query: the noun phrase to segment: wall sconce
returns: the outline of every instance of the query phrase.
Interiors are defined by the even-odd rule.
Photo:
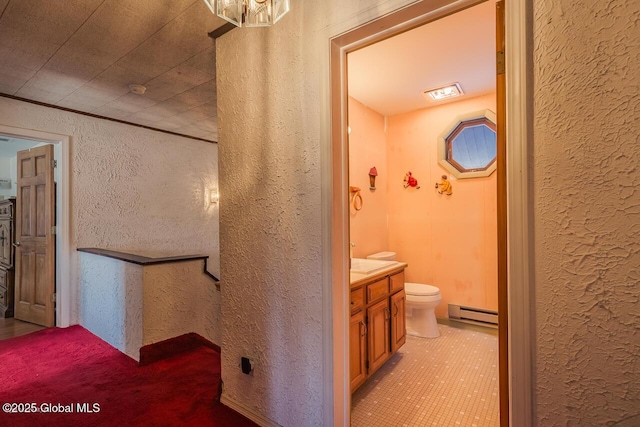
[[[211,191],[210,189],[210,194],[209,199],[211,204],[217,204],[219,201],[219,195],[217,190],[216,189],[212,189]]]

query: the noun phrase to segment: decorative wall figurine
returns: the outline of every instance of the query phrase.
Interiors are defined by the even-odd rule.
[[[416,178],[413,177],[411,172],[410,171],[405,175],[404,182],[404,187],[405,189],[409,187],[414,187],[417,189],[421,188],[420,187]]]
[[[376,167],[375,166],[371,168],[369,172],[370,184],[370,190],[374,190],[376,189],[375,184],[375,179],[378,174],[377,171]]]
[[[448,179],[447,175],[442,175],[442,179],[440,183],[435,183],[435,187],[440,195],[441,194],[452,195],[452,186],[449,180]]]

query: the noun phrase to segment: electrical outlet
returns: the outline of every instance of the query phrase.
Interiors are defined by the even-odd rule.
[[[252,373],[254,368],[254,364],[252,360],[246,357],[241,357],[241,368],[243,373],[248,375]]]

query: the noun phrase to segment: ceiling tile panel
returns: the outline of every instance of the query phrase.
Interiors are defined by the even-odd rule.
[[[203,32],[208,32],[221,26],[227,23],[226,21],[218,17],[207,8],[203,1],[197,0],[181,14],[175,19],[182,25],[189,26],[195,31]]]
[[[165,76],[176,79],[195,86],[202,84],[215,79],[215,76],[205,72],[196,69],[185,64],[182,64],[165,73]]]
[[[93,113],[107,117],[124,120],[130,116],[131,112],[126,110],[114,107],[110,107],[105,105],[105,106],[99,108],[93,111]]]
[[[5,77],[0,70],[0,93],[8,94],[11,95],[15,95],[18,90],[26,83],[26,79],[25,81],[20,79]]]
[[[43,70],[53,71],[74,77],[86,83],[102,72],[110,63],[106,61],[99,51],[74,51],[63,48],[55,54],[43,68]]]
[[[61,94],[68,95],[83,85],[85,81],[70,75],[51,70],[42,69],[36,73],[34,77],[29,80],[25,86],[34,87],[49,90],[49,91]]]
[[[190,58],[185,64],[194,69],[208,73],[215,77],[216,66],[215,59],[215,44]]]
[[[161,102],[157,104],[153,107],[158,107],[167,112],[171,112],[171,115],[178,114],[190,110],[194,106],[176,99],[173,97]]]
[[[34,70],[39,70],[61,46],[45,40],[34,37],[30,34],[20,29],[2,28],[2,37],[0,37],[0,46],[2,49],[2,57],[3,61],[13,63]]]
[[[162,74],[179,65],[189,59],[192,55],[180,49],[162,42],[161,40],[152,37],[130,53],[117,62],[118,66],[137,73],[146,74],[153,78]]]
[[[102,106],[118,98],[128,92],[128,88],[120,89],[109,86],[99,87],[95,87],[84,85],[63,99],[64,101],[81,103],[93,106],[92,110]]]
[[[0,91],[38,101],[167,130],[180,129],[180,133],[205,138],[217,137],[216,117],[215,42],[206,34],[226,23],[209,12],[201,0],[18,0],[0,0],[0,11],[6,10],[0,19],[0,56],[3,61],[0,65]],[[130,84],[143,84],[148,90],[142,96],[129,93]]]
[[[31,36],[40,40],[47,40],[51,43],[61,45],[79,28],[104,0],[67,0],[61,1],[39,0],[14,0],[9,3],[0,22],[3,29],[10,28],[20,29]]]
[[[147,122],[158,122],[162,121],[167,118],[173,116],[175,112],[164,107],[160,106],[160,104],[156,104],[156,105],[138,112],[130,117],[134,121],[141,120]]]
[[[174,116],[174,118],[184,121],[189,124],[197,124],[203,121],[210,120],[204,112],[193,109]]]
[[[122,91],[121,95],[128,92],[128,86],[131,84],[143,84],[155,77],[148,74],[136,72],[125,68],[119,65],[113,65],[86,84],[87,86],[102,89],[111,89],[115,91]]]
[[[20,97],[37,101],[51,104],[55,104],[63,98],[64,98],[64,95],[36,87],[25,84],[15,95]]]
[[[134,113],[155,105],[156,101],[132,93],[128,93],[106,104],[106,107],[116,108],[119,109]]]
[[[36,71],[18,64],[3,60],[7,57],[3,56],[4,51],[2,47],[0,47],[0,58],[4,58],[0,63],[0,74],[2,74],[2,81],[14,79],[20,80],[24,82],[30,79],[35,75]]]
[[[108,0],[108,7],[122,7],[127,9],[136,14],[163,25],[174,19],[186,10],[202,0],[115,0]]]
[[[146,15],[141,15],[128,8],[119,6],[111,6],[107,1],[68,42],[65,48],[76,50],[89,49],[104,52],[104,57],[112,63],[133,49],[151,36],[165,24],[164,20],[154,19],[153,13]]]
[[[105,104],[85,103],[69,97],[67,97],[55,103],[56,105],[62,107],[84,112],[91,112],[96,109],[101,107]]]
[[[174,99],[191,105],[196,106],[211,102],[215,102],[217,98],[216,91],[216,84],[215,80],[211,80],[200,85],[181,93],[172,98]]]
[[[210,118],[215,117],[217,117],[217,107],[216,102],[214,102],[210,103],[204,104],[193,109],[196,112]]]
[[[145,97],[153,99],[157,101],[162,101],[179,94],[194,87],[194,84],[183,80],[178,75],[169,75],[169,73],[165,73],[149,82],[146,84],[147,90]]]

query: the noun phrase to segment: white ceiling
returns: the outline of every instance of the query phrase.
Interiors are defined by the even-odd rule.
[[[211,13],[202,0],[0,0],[0,92],[6,94],[210,140],[217,140],[215,42],[207,33],[226,23]],[[129,84],[141,84],[148,88],[143,96],[129,93]]]
[[[348,94],[384,116],[390,116],[495,92],[495,1],[488,1],[481,4],[354,52],[348,55]],[[466,95],[445,101],[428,101],[422,94],[423,90],[433,89],[458,81]]]

